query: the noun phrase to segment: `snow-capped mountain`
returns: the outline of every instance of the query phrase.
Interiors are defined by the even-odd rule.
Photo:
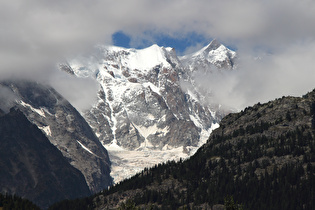
[[[74,168],[78,169],[82,173],[91,192],[96,193],[106,188],[112,184],[112,179],[110,176],[110,163],[108,154],[106,150],[99,141],[90,127],[84,119],[73,106],[51,87],[34,82],[24,81],[0,81],[0,96],[6,97],[7,103],[0,106],[7,109],[13,106],[22,111],[29,121],[36,125],[47,137],[52,144],[61,151],[62,154]]]
[[[211,105],[205,105],[203,93],[198,91],[198,87],[195,83],[193,74],[200,69],[211,71],[218,68],[233,69],[235,53],[214,40],[208,46],[193,54],[178,58],[174,49],[153,45],[145,49],[128,49],[110,46],[97,46],[97,53],[88,57],[80,57],[70,60],[67,64],[61,65],[61,69],[80,77],[93,77],[99,82],[98,101],[91,109],[84,113],[84,117],[94,130],[102,143],[109,151],[113,163],[112,174],[116,181],[127,176],[135,171],[134,167],[141,169],[169,159],[176,159],[188,157],[201,145],[205,142],[212,130],[217,127],[220,120],[225,113],[215,102]],[[138,163],[130,161],[136,156]]]
[[[192,71],[203,69],[207,71],[213,69],[213,65],[214,65],[218,68],[229,69],[233,69],[236,57],[236,53],[218,42],[217,40],[213,40],[211,43],[200,50],[196,52],[189,55],[183,56],[182,55],[181,60],[184,64],[187,67]]]

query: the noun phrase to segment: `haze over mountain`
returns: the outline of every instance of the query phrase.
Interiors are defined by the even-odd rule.
[[[58,91],[66,93],[69,89],[89,90],[91,84],[76,80],[66,85],[60,83],[58,79],[51,81],[51,78],[64,77],[55,71],[55,64],[80,53],[86,53],[91,52],[94,45],[99,43],[112,44],[112,35],[120,30],[130,38],[129,46],[135,48],[144,48],[156,43],[161,46],[161,37],[171,38],[177,40],[188,40],[184,50],[176,53],[181,55],[198,50],[207,42],[216,37],[227,46],[231,46],[238,51],[240,62],[238,71],[228,76],[220,74],[215,77],[201,77],[200,82],[207,88],[216,88],[221,91],[215,96],[225,104],[234,104],[240,109],[261,101],[267,101],[283,95],[300,95],[312,88],[313,75],[312,70],[313,63],[312,56],[315,51],[314,32],[315,6],[313,1],[279,0],[276,3],[270,0],[257,2],[249,0],[242,1],[198,0],[193,2],[176,0],[171,2],[147,0],[138,0],[128,3],[120,0],[116,1],[97,1],[92,4],[88,0],[43,2],[38,0],[27,2],[19,0],[15,1],[2,1],[0,7],[2,32],[0,42],[0,50],[1,78],[16,77],[50,81]],[[253,62],[252,57],[263,57],[269,55],[258,62]],[[81,95],[75,95],[75,90],[71,99],[80,99]],[[203,39],[197,39],[190,34],[194,33]]]

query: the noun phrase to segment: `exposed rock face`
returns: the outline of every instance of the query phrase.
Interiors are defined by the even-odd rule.
[[[78,77],[91,77],[99,82],[98,101],[89,111],[82,114],[93,129],[100,140],[109,152],[113,162],[111,174],[115,181],[119,181],[146,167],[169,160],[170,158],[177,159],[190,157],[207,139],[212,130],[218,127],[218,123],[230,110],[222,106],[211,99],[211,91],[202,89],[197,80],[196,72],[211,74],[215,71],[220,71],[224,69],[233,69],[236,57],[235,53],[214,40],[208,46],[193,54],[178,58],[174,49],[162,47],[155,45],[141,50],[107,46],[98,46],[95,53],[86,57],[82,56],[71,60],[66,64],[61,65],[61,69]],[[156,152],[160,152],[161,159],[156,163]],[[134,166],[133,157],[137,157],[140,163]],[[120,153],[123,149],[127,153]],[[183,128],[187,132],[182,132]]]
[[[110,176],[110,161],[106,150],[99,141],[90,127],[86,122],[82,116],[78,113],[74,107],[52,88],[47,86],[32,82],[21,81],[17,82],[5,81],[0,84],[12,90],[16,98],[16,106],[25,114],[28,119],[44,132],[52,144],[59,149],[70,164],[82,172],[89,187],[92,192],[98,192],[106,188],[112,184],[112,179]]]
[[[148,148],[161,149],[166,146],[174,147],[187,146],[198,147],[206,138],[201,133],[210,133],[217,123],[225,113],[216,106],[205,105],[202,93],[198,92],[192,73],[196,70],[201,68],[215,69],[219,67],[233,69],[235,53],[214,40],[213,42],[197,53],[179,58],[176,54],[174,49],[155,46],[140,50],[99,46],[99,52],[90,58],[80,58],[70,61],[68,69],[72,69],[75,75],[79,77],[93,76],[100,84],[100,89],[98,95],[99,101],[89,112],[85,113],[85,117],[104,145],[115,144],[127,149],[132,150],[139,148]],[[191,88],[182,88],[182,80],[189,84]],[[187,132],[180,132],[184,128]]]
[[[31,200],[42,208],[46,208],[55,202],[65,199],[73,199],[79,197],[90,195],[90,191],[87,185],[84,177],[81,172],[69,164],[67,160],[57,148],[51,144],[45,135],[35,125],[30,123],[21,111],[13,109],[7,114],[2,113],[0,117],[0,171],[0,187],[1,193],[15,194]]]

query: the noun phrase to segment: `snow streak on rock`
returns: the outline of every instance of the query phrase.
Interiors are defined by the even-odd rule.
[[[34,124],[45,133],[50,142],[61,151],[62,155],[67,159],[70,164],[82,173],[91,192],[96,193],[106,188],[112,184],[112,180],[110,176],[110,163],[107,151],[102,145],[86,121],[73,106],[51,87],[33,82],[25,81],[0,81],[0,86],[8,88],[15,94],[16,102],[13,106],[21,110],[28,120]]]
[[[205,142],[213,129],[218,127],[218,123],[225,113],[218,104],[205,105],[204,100],[205,96],[194,80],[194,72],[200,69],[211,72],[219,68],[232,69],[235,57],[235,53],[214,40],[207,46],[196,53],[179,58],[174,49],[161,47],[154,45],[148,48],[139,50],[108,46],[97,46],[97,53],[88,57],[79,57],[69,61],[69,69],[72,69],[74,74],[79,77],[93,77],[99,82],[98,101],[91,109],[83,115],[94,130],[99,139],[109,152],[113,163],[112,174],[116,181],[149,166],[172,159],[186,158],[193,154],[199,146]],[[141,164],[134,165],[131,157],[135,157]]]

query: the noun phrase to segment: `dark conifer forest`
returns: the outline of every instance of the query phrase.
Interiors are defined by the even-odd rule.
[[[0,193],[0,210],[40,210],[40,208],[30,201],[26,199],[24,199],[18,196],[14,195],[10,195],[6,194],[4,195]]]
[[[157,165],[149,169],[145,169],[140,173],[114,186],[88,198],[72,201],[64,201],[51,206],[51,209],[62,209],[77,208],[87,209],[104,208],[113,209],[117,208],[130,209],[207,209],[231,206],[240,209],[315,209],[315,203],[315,107],[315,91],[300,97],[285,97],[263,104],[259,103],[252,107],[247,108],[239,113],[228,114],[221,122],[220,127],[212,133],[207,143],[200,148],[190,159],[177,162],[171,161]]]

